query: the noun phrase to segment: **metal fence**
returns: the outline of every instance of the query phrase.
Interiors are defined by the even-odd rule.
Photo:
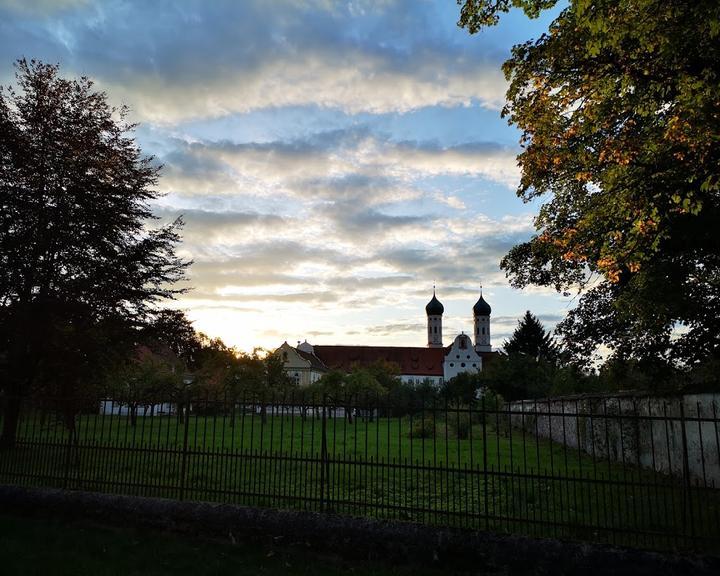
[[[284,397],[250,398],[197,398],[138,405],[108,399],[92,403],[45,398],[23,398],[19,403],[0,397],[0,430],[13,415],[13,406],[19,407],[15,442],[0,451],[0,482],[179,499],[223,502],[254,506],[308,510],[416,522],[467,529],[611,543],[649,549],[720,550],[720,494],[713,477],[690,475],[688,437],[690,429],[701,430],[700,456],[709,470],[720,461],[720,425],[714,405],[711,413],[644,413],[640,410],[611,410],[612,400],[580,410],[571,401],[499,405],[483,398],[466,404],[450,401],[392,403],[382,398],[308,398],[299,394]],[[643,441],[653,460],[650,465],[639,457],[640,434],[649,429]],[[677,472],[653,464],[661,461],[680,462]],[[670,442],[679,432],[686,442]],[[589,431],[583,419],[592,421]]]

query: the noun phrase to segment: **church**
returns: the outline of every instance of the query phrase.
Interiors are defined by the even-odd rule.
[[[312,345],[306,341],[294,347],[285,342],[276,351],[283,359],[286,372],[301,387],[315,382],[327,372],[333,370],[349,372],[353,366],[368,365],[382,360],[399,365],[402,381],[411,384],[419,384],[426,380],[438,387],[461,372],[477,372],[482,370],[484,362],[490,362],[497,353],[492,351],[490,335],[490,323],[491,307],[484,299],[481,290],[479,299],[472,308],[474,344],[471,337],[463,332],[456,337],[450,345],[443,345],[443,321],[444,307],[438,299],[433,288],[433,296],[425,308],[427,319],[427,346],[421,347],[343,345]]]

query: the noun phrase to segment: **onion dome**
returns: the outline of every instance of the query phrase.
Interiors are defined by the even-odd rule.
[[[433,290],[433,296],[429,303],[426,306],[426,314],[429,316],[433,316],[442,315],[444,312],[444,307],[440,301],[436,298],[435,294],[435,290]]]
[[[475,316],[489,316],[491,313],[491,308],[489,304],[485,301],[482,295],[482,291],[481,289],[480,298],[473,307],[473,312]]]

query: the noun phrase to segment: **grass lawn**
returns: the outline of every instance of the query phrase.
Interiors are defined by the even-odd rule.
[[[302,418],[298,414],[271,415],[264,419],[255,413],[191,417],[185,424],[170,416],[139,417],[134,427],[128,417],[89,415],[78,418],[76,444],[69,443],[66,429],[54,419],[24,418],[18,448],[0,455],[0,481],[13,483],[284,508],[315,510],[532,535],[592,540],[663,549],[690,545],[690,537],[701,536],[710,539],[700,547],[716,547],[720,532],[720,497],[715,490],[683,487],[678,481],[633,465],[598,459],[526,432],[505,427],[498,418],[475,422],[460,434],[460,414],[429,414],[424,418],[356,418],[352,424],[342,418],[327,418],[324,425],[318,417]]]
[[[25,576],[42,575],[65,576],[146,575],[150,576],[190,574],[196,576],[231,574],[236,576],[264,574],[322,576],[346,575],[371,576],[425,574],[429,576],[440,572],[368,563],[349,563],[336,557],[316,555],[309,550],[299,547],[214,542],[146,531],[122,530],[87,524],[64,524],[54,520],[21,518],[0,514],[0,572],[5,576]]]

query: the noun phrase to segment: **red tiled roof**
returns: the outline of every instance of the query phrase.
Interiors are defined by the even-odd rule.
[[[329,368],[334,370],[349,371],[353,365],[367,365],[382,360],[395,363],[400,367],[400,373],[404,375],[423,376],[443,376],[443,360],[446,353],[445,348],[397,347],[367,346],[329,346],[315,345],[314,354]]]

